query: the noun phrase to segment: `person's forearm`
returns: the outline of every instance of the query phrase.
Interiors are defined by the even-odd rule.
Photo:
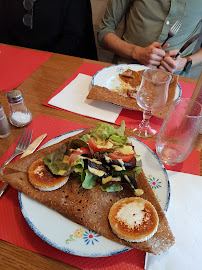
[[[202,48],[200,49],[195,53],[191,55],[189,55],[189,59],[190,57],[192,61],[192,67],[198,65],[202,63]],[[183,70],[187,62],[187,60],[186,55],[184,58],[183,56],[180,60],[180,61],[179,65],[178,70],[181,70],[179,71]]]
[[[202,63],[202,48],[200,48],[197,52],[191,55],[190,54],[190,58],[192,59],[192,66],[194,66],[198,65]]]
[[[109,34],[106,34],[102,41],[102,44],[104,48],[109,50],[122,57],[130,59],[131,58],[135,48],[135,45],[132,44],[125,41],[121,39],[116,35],[112,33],[107,33]]]
[[[135,60],[139,63],[146,66],[155,67],[159,66],[162,59],[165,55],[164,51],[161,47],[161,43],[155,42],[146,47],[142,47],[132,44],[121,39],[113,33],[107,33],[103,39],[102,43],[105,48],[109,50],[122,57]]]

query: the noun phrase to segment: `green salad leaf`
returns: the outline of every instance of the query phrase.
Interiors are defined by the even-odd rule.
[[[110,192],[114,192],[123,190],[123,188],[120,184],[116,183],[114,184],[110,184],[112,185],[107,184],[101,185],[101,190],[103,191]]]
[[[88,146],[87,143],[80,139],[72,139],[69,144],[69,149],[75,149],[83,147],[87,147]]]
[[[77,159],[76,157],[76,161],[75,159],[74,164],[73,170],[76,174],[77,173],[81,174],[84,170],[85,165],[84,162],[83,158],[80,156],[79,155]]]
[[[141,171],[142,167],[138,166],[137,166],[132,169],[125,170],[119,171],[114,170],[114,168],[111,172],[113,177],[114,175],[115,177],[117,176],[126,175],[130,176],[134,178],[136,178],[136,177]]]
[[[141,171],[142,167],[140,166],[136,166],[133,170],[135,173],[135,178]]]
[[[85,134],[81,136],[80,139],[85,142],[87,142],[88,141],[90,136],[88,135],[90,134]]]
[[[63,163],[64,156],[66,152],[67,148],[67,146],[68,145],[64,144],[54,152],[45,156],[44,161],[44,163],[54,175],[69,175],[71,171],[71,168],[68,163]]]
[[[97,142],[98,138],[104,142],[108,140],[110,140],[116,145],[125,145],[128,140],[127,136],[124,135],[125,129],[125,122],[123,121],[122,120],[121,125],[119,128],[115,128],[111,125],[107,123],[99,122],[97,125],[96,129],[90,131],[90,137],[93,137]],[[89,137],[88,137],[84,135],[82,138],[85,141],[87,141]]]
[[[83,180],[82,187],[85,189],[90,189],[95,186],[97,177],[92,175],[88,170],[85,170],[85,174],[84,172],[82,176]]]

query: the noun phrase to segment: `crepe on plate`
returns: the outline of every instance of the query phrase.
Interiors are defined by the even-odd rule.
[[[140,111],[144,110],[137,104],[136,99],[128,95],[128,96],[123,95],[123,91],[118,92],[116,91],[109,90],[108,88],[99,86],[98,85],[94,85],[90,90],[89,95],[88,93],[87,99],[106,101],[127,108]],[[168,111],[170,106],[174,99],[177,85],[178,79],[179,76],[175,74],[172,74],[173,80],[170,84],[169,86],[167,103],[166,104],[162,109],[155,111],[152,112],[153,115],[159,118],[164,119],[167,114]],[[119,73],[119,77],[131,86],[136,89],[140,86],[143,70],[139,71],[132,71],[132,75],[131,77],[123,76]]]
[[[144,193],[141,197],[151,202],[156,209],[159,219],[159,224],[158,229],[154,236],[147,241],[139,243],[133,243],[122,240],[113,233],[108,220],[108,216],[111,206],[121,198],[134,197],[134,193],[128,184],[124,185],[124,189],[119,192],[105,192],[101,190],[99,184],[89,190],[82,188],[81,183],[73,174],[71,174],[67,183],[59,189],[51,191],[41,191],[33,187],[28,178],[28,170],[31,164],[38,159],[54,151],[65,142],[73,138],[77,138],[82,134],[80,134],[61,142],[38,151],[28,156],[6,165],[5,173],[1,180],[6,182],[19,191],[49,207],[60,213],[69,219],[88,228],[109,239],[130,247],[135,248],[155,254],[159,254],[165,251],[174,244],[174,237],[171,231],[164,213],[152,190],[142,169],[140,173],[137,177],[138,188],[144,190]],[[87,130],[82,133],[90,132]]]

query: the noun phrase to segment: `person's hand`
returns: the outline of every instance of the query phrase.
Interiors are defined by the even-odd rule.
[[[167,52],[166,53],[164,58],[163,58],[159,67],[160,69],[173,73],[178,71],[182,71],[183,70],[185,65],[187,61],[186,58],[182,58],[179,56],[176,58],[174,58],[176,54],[177,54],[179,50],[171,50]]]
[[[165,56],[166,54],[164,50],[162,50],[166,48],[170,45],[166,44],[165,44],[163,48],[161,48],[162,43],[155,42],[146,47],[145,48],[137,46],[135,47],[134,54],[131,56],[135,59],[141,64],[143,64],[143,65],[155,68],[158,67]]]

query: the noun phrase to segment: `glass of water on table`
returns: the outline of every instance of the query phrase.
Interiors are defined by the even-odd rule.
[[[193,148],[201,127],[202,123],[202,105],[198,102],[194,100],[186,98],[182,98],[174,101],[161,127],[157,136],[156,145],[156,150],[157,154],[164,163],[170,166],[172,166],[182,162],[186,159],[191,152]]]

